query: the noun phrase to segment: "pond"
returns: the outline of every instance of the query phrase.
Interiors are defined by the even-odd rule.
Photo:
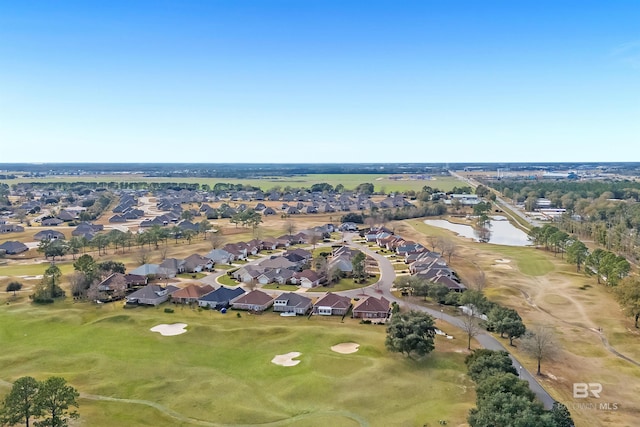
[[[484,241],[489,243],[510,246],[529,246],[531,242],[525,232],[513,226],[505,217],[497,216],[491,218],[489,226],[485,232],[479,231],[470,225],[458,224],[450,222],[446,220],[424,220],[425,224],[450,230],[463,237],[474,239],[476,242]]]

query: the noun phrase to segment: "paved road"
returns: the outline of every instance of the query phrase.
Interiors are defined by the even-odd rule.
[[[396,276],[395,271],[390,261],[384,256],[370,250],[368,247],[352,242],[353,234],[347,236],[347,240],[349,245],[359,249],[371,256],[378,262],[381,276],[379,282],[366,288],[341,292],[338,294],[347,295],[353,297],[365,295],[383,295],[386,299],[396,302],[402,306],[415,310],[426,312],[434,317],[442,320],[460,329],[464,327],[461,319],[442,312],[408,302],[397,298],[391,293],[391,289]],[[555,401],[537,381],[535,377],[526,369],[522,365],[514,356],[510,355],[515,369],[519,372],[520,378],[527,381],[531,389],[542,403],[546,409],[551,409]],[[507,350],[502,344],[492,336],[486,333],[482,333],[475,337],[482,347],[493,350]]]
[[[537,220],[533,219],[529,217],[523,212],[512,204],[507,202],[503,199],[497,195],[496,200],[496,204],[499,205],[504,206],[509,208],[509,210],[533,227],[538,227],[542,226],[541,222]],[[474,188],[481,184],[474,179],[465,177],[456,173],[452,171],[448,171],[452,176],[462,181],[467,183]],[[510,212],[504,211],[505,214],[509,215]]]

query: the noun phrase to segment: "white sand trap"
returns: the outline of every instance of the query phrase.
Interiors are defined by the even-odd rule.
[[[507,270],[511,270],[513,269],[512,266],[511,266],[507,264],[494,264],[491,266],[498,269]]]
[[[159,333],[164,336],[173,336],[182,334],[186,332],[187,324],[183,323],[177,323],[173,324],[160,324],[155,326],[150,329],[150,331]]]
[[[292,360],[298,357],[302,354],[299,352],[291,352],[286,354],[281,355],[277,355],[273,358],[271,362],[278,365],[287,367],[294,366],[300,363],[300,360]]]
[[[498,259],[494,261],[499,264],[504,264],[509,263],[512,261],[509,259]]]
[[[356,343],[341,343],[331,347],[331,350],[338,353],[345,354],[349,354],[357,352],[360,345]]]

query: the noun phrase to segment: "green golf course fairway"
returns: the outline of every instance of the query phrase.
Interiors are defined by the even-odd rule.
[[[286,426],[396,426],[435,425],[442,419],[453,425],[464,423],[469,409],[475,402],[475,392],[463,366],[465,339],[447,340],[437,336],[435,353],[417,361],[387,351],[384,346],[385,326],[363,325],[352,319],[313,317],[281,317],[273,313],[253,315],[243,312],[239,318],[234,310],[224,315],[214,311],[175,307],[175,313],[165,313],[163,307],[124,309],[121,304],[94,305],[87,303],[58,302],[50,306],[34,306],[24,301],[0,305],[0,380],[11,382],[26,374],[41,379],[53,375],[62,376],[81,393],[78,425],[110,427],[124,425],[183,426],[195,425],[222,426],[253,425]],[[175,336],[163,336],[148,329],[161,323],[187,323],[187,333]],[[274,356],[296,351],[302,353],[297,366],[285,367],[270,363]],[[336,354],[329,347],[342,342],[360,343],[359,351],[352,354]],[[0,382],[0,398],[8,392],[9,384]]]

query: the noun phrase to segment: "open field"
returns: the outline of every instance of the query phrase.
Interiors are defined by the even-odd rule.
[[[488,298],[517,310],[528,327],[539,325],[551,327],[560,345],[559,354],[551,360],[543,362],[541,384],[558,400],[568,405],[577,426],[635,426],[640,416],[640,405],[636,404],[640,381],[640,367],[617,356],[606,348],[603,338],[618,351],[636,361],[640,361],[640,333],[634,328],[632,319],[623,316],[609,289],[596,283],[596,279],[574,271],[576,267],[568,264],[559,256],[554,257],[552,253],[530,247],[512,247],[480,243],[457,237],[449,231],[425,225],[420,219],[403,221],[399,226],[402,234],[427,244],[426,236],[446,236],[456,242],[457,250],[450,263],[467,284],[479,269],[485,272],[487,280],[485,292]],[[572,385],[578,382],[598,382],[603,384],[601,399],[574,399]],[[510,348],[530,371],[536,372],[536,362],[518,349],[516,339],[515,346]],[[599,410],[598,403],[618,403],[618,410]],[[586,402],[596,405],[596,409],[587,407]],[[502,341],[508,346],[508,340]]]
[[[413,361],[398,354],[389,354],[384,347],[385,328],[381,326],[361,325],[356,320],[318,317],[283,318],[272,313],[257,316],[242,312],[240,319],[232,312],[224,315],[214,311],[179,308],[172,315],[155,308],[123,309],[121,305],[73,304],[67,301],[43,308],[21,302],[0,306],[0,341],[7,350],[0,354],[1,379],[9,382],[25,374],[40,378],[60,374],[82,393],[120,399],[132,399],[146,402],[98,401],[84,397],[80,401],[81,425],[93,426],[148,425],[160,426],[217,425],[256,425],[264,423],[281,426],[303,425],[308,426],[397,426],[434,425],[441,419],[448,420],[450,426],[463,424],[475,397],[471,381],[465,376],[463,342],[437,338],[437,351],[420,361]],[[148,330],[156,324],[176,322],[188,323],[187,333],[167,338]],[[296,367],[280,367],[269,362],[276,355],[292,351],[302,352]],[[329,347],[344,342],[360,343],[357,353],[345,355],[331,351]],[[3,394],[7,389],[6,383],[0,390]]]
[[[216,183],[242,184],[258,187],[265,191],[278,186],[282,188],[287,186],[294,187],[309,187],[314,184],[321,183],[327,183],[335,186],[341,184],[348,190],[353,190],[361,183],[373,183],[376,192],[392,192],[412,190],[418,191],[427,186],[449,192],[454,186],[461,186],[460,181],[450,176],[436,176],[430,180],[401,180],[389,179],[389,174],[310,174],[308,175],[288,177],[280,176],[267,177],[259,179],[211,178],[191,178],[169,177],[165,178],[147,177],[140,175],[96,175],[74,176],[53,176],[38,178],[21,178],[9,180],[0,180],[0,183],[5,183],[9,185],[27,182],[98,182],[102,183],[127,181],[128,182],[171,182],[208,184],[212,189]]]

